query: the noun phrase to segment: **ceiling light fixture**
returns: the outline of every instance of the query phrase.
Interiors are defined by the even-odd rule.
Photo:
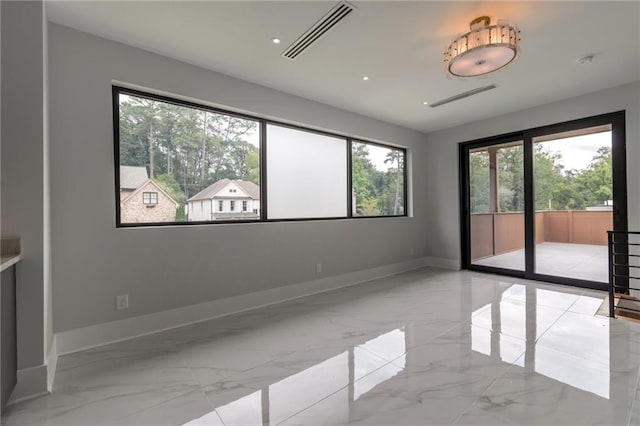
[[[273,38],[272,41],[275,44],[280,44],[281,40],[280,39],[276,37],[277,38]]]
[[[362,79],[365,81],[368,81],[369,79],[369,77],[368,76],[364,76]]]
[[[499,20],[497,25],[490,25],[490,17],[482,16],[470,22],[470,31],[457,37],[449,46],[444,54],[444,61],[447,74],[454,77],[475,77],[497,71],[512,62],[519,55],[520,34],[519,30],[503,21]]]

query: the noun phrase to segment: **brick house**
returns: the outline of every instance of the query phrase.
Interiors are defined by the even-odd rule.
[[[145,167],[130,166],[120,166],[120,219],[121,223],[147,223],[170,222],[175,221],[176,212],[179,204],[162,188],[156,183],[148,178],[147,172]]]

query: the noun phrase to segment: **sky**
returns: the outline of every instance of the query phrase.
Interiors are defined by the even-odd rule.
[[[562,157],[559,162],[564,165],[564,170],[569,170],[573,169],[580,170],[584,169],[590,164],[598,149],[603,146],[611,147],[611,131],[598,133],[542,142],[543,146],[551,151],[560,153]]]
[[[390,150],[387,148],[380,147],[373,145],[367,145],[369,153],[369,158],[376,169],[380,171],[387,171],[390,167],[394,167],[394,163],[386,163],[384,162]]]

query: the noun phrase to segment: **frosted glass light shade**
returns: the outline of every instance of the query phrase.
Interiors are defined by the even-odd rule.
[[[488,47],[481,47],[467,52],[453,59],[449,66],[449,71],[452,75],[460,77],[471,77],[486,74],[497,70],[509,64],[516,56],[516,51],[510,47],[504,46],[492,46]]]
[[[504,23],[500,23],[496,25],[489,25],[489,17],[481,17],[471,22],[471,31],[456,38],[449,46],[444,55],[444,61],[447,74],[453,77],[475,77],[499,70],[515,60],[519,53],[520,33],[516,28]]]

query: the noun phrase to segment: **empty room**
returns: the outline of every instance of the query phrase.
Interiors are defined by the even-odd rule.
[[[1,0],[0,5],[0,224],[1,238],[0,327],[0,399],[2,425],[640,425],[640,167],[640,1],[115,1]]]

